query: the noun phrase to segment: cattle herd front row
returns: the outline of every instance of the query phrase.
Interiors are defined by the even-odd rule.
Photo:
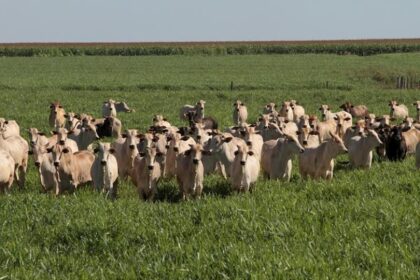
[[[244,192],[250,190],[261,172],[270,179],[290,180],[293,158],[298,155],[300,173],[302,177],[333,179],[334,160],[340,153],[348,153],[350,164],[356,168],[370,168],[374,150],[382,157],[392,161],[405,159],[406,154],[417,154],[416,164],[420,169],[420,100],[414,103],[417,113],[415,119],[409,116],[407,107],[394,101],[390,102],[391,115],[375,116],[363,105],[354,106],[348,101],[340,107],[343,111],[333,112],[328,105],[320,105],[321,117],[305,114],[305,109],[294,100],[283,102],[279,109],[275,103],[267,103],[256,123],[247,123],[248,114],[246,105],[238,100],[233,105],[233,126],[220,131],[216,119],[204,115],[205,101],[201,100],[194,105],[184,105],[180,111],[180,118],[189,124],[184,127],[174,127],[161,115],[155,115],[149,130],[143,133],[135,129],[128,129],[121,133],[122,123],[117,117],[117,112],[133,112],[126,104],[109,99],[102,106],[102,118],[98,119],[86,114],[67,113],[59,102],[51,103],[49,121],[54,130],[50,137],[34,128],[29,128],[30,143],[21,137],[19,125],[13,120],[0,119],[0,192],[8,191],[15,180],[20,187],[24,187],[29,154],[33,155],[34,163],[38,170],[43,191],[54,190],[56,195],[77,189],[80,185],[92,183],[96,189],[106,192],[110,197],[115,198],[119,179],[130,178],[137,188],[140,198],[153,201],[159,179],[175,177],[183,199],[200,196],[203,189],[203,179],[206,174],[217,173],[230,181],[233,191]],[[96,141],[105,136],[115,138],[111,144]],[[395,126],[389,122],[399,120],[403,121]]]

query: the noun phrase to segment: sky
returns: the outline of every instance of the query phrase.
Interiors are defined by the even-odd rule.
[[[232,41],[265,40],[317,40],[340,39],[396,38],[420,38],[420,0],[252,0],[137,0],[0,0],[0,42],[133,42],[186,41]]]

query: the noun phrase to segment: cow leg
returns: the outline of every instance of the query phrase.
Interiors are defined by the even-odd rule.
[[[19,181],[18,183],[20,188],[23,189],[25,185],[26,177],[26,167],[21,165],[21,167],[20,165],[18,169],[19,175]]]

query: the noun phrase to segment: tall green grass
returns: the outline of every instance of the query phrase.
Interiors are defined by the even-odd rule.
[[[229,183],[216,175],[205,178],[203,198],[198,201],[180,202],[176,180],[160,181],[156,203],[141,203],[131,182],[122,182],[118,199],[113,203],[88,187],[58,198],[50,194],[41,194],[38,176],[31,160],[27,186],[23,191],[15,187],[10,195],[0,197],[0,279],[144,278],[148,279],[185,278],[255,278],[297,279],[308,278],[386,278],[420,279],[420,172],[416,170],[413,156],[400,163],[381,161],[376,158],[371,170],[352,170],[347,164],[337,163],[333,181],[305,181],[300,178],[295,161],[290,183],[260,179],[253,194],[238,195],[231,193]],[[206,99],[206,114],[216,117],[223,128],[231,124],[231,104],[239,97],[248,107],[251,121],[256,119],[263,106],[270,101],[279,102],[286,99],[297,99],[309,113],[317,113],[320,104],[329,104],[334,110],[345,101],[366,104],[376,115],[390,113],[387,104],[390,98],[406,104],[414,115],[410,103],[420,98],[419,90],[397,90],[376,76],[391,77],[395,74],[417,71],[420,61],[420,54],[397,54],[366,57],[304,54],[300,55],[121,57],[24,57],[0,59],[0,116],[17,120],[25,136],[25,129],[33,126],[48,132],[48,104],[54,100],[60,100],[67,111],[84,112],[99,116],[102,101],[111,98],[126,101],[137,112],[119,115],[125,127],[144,130],[150,125],[153,113],[163,113],[173,124],[182,125],[177,117],[179,106],[201,99]],[[345,162],[347,157],[343,156],[337,161]],[[230,90],[231,80],[235,87]]]
[[[226,42],[178,43],[89,43],[35,44],[6,44],[0,45],[0,56],[13,57],[54,56],[147,56],[192,55],[244,55],[267,54],[329,54],[366,56],[390,53],[420,52],[420,41],[417,39],[407,40],[388,40],[332,41],[282,42]]]

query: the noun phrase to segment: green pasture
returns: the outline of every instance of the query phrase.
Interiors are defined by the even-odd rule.
[[[88,187],[55,199],[52,194],[42,194],[38,176],[31,159],[25,190],[14,187],[10,195],[0,196],[0,279],[185,279],[266,279],[362,279],[420,279],[420,171],[416,170],[414,156],[398,163],[375,160],[371,170],[354,170],[345,164],[347,156],[340,156],[332,182],[301,180],[295,161],[291,183],[268,181],[261,177],[254,192],[241,195],[231,193],[229,183],[215,174],[205,178],[202,200],[180,202],[175,180],[161,180],[156,203],[146,203],[139,200],[135,189],[130,182],[123,182],[119,190],[119,198],[113,203]],[[103,56],[0,58],[0,117],[16,120],[20,125],[22,135],[27,138],[26,128],[34,127],[48,133],[49,102],[59,99],[67,111],[82,112],[100,116],[102,102],[109,98],[125,102],[137,112],[118,115],[125,128],[136,128],[143,131],[151,124],[153,114],[162,113],[174,125],[184,125],[177,117],[180,106],[193,103],[200,99],[206,100],[206,115],[215,117],[222,128],[231,125],[232,104],[238,98],[247,105],[251,121],[256,119],[266,103],[297,99],[310,114],[318,114],[319,105],[328,104],[335,110],[346,101],[366,105],[376,115],[389,114],[388,100],[395,99],[409,107],[411,115],[415,114],[413,101],[420,99],[420,89],[402,90],[395,89],[397,75],[420,77],[420,53],[368,56],[345,56],[314,54],[288,55],[200,56]]]

